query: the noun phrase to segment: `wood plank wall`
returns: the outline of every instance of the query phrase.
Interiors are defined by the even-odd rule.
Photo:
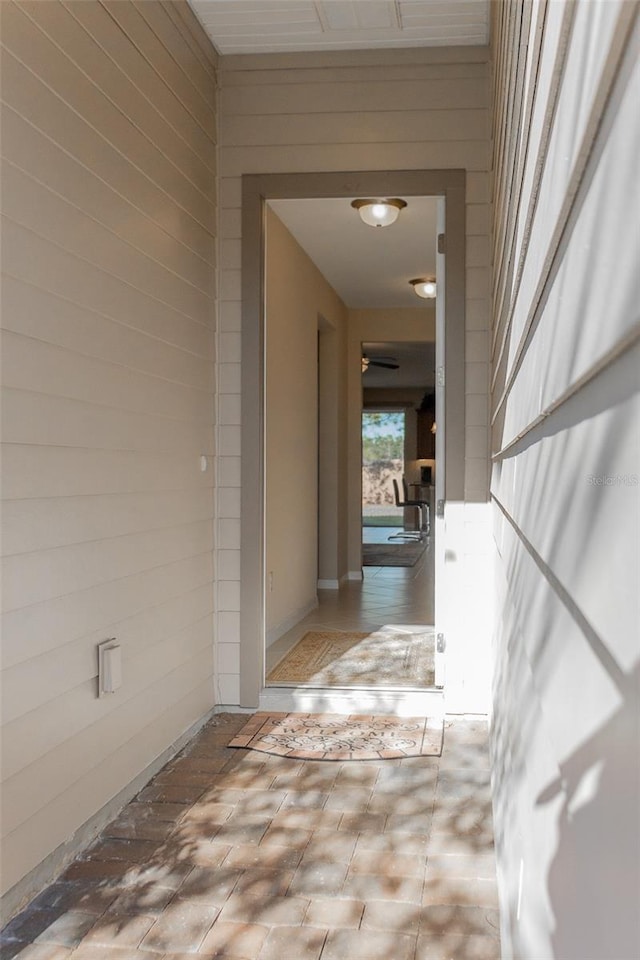
[[[200,471],[200,455],[213,456],[215,296],[216,56],[185,2],[2,2],[3,396],[3,751],[3,891],[13,887],[213,706],[213,470]],[[116,636],[123,649],[123,686],[113,697],[97,699],[97,642]]]
[[[225,545],[218,553],[218,635],[224,655],[220,657],[220,696],[223,703],[239,702],[240,443],[240,352],[241,174],[457,168],[467,170],[466,436],[465,495],[469,501],[487,501],[488,481],[489,261],[489,56],[487,48],[449,48],[229,56],[220,59],[220,324],[219,361],[220,421],[225,424],[219,447],[219,516],[225,524]]]
[[[638,820],[638,677],[640,622],[638,583],[640,439],[638,429],[640,199],[637,172],[640,143],[637,3],[575,3],[551,2],[494,4],[494,249],[492,365],[493,493],[498,596],[493,734],[496,830],[501,878],[504,957],[629,958],[640,953],[640,935],[635,898],[640,887]]]

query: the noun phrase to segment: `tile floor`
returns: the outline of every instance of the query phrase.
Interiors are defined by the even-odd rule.
[[[339,591],[318,590],[319,606],[293,628],[267,649],[267,672],[272,669],[307,631],[315,629],[356,630],[375,630],[388,623],[434,625],[434,599],[433,595],[434,575],[432,541],[415,566],[410,568],[363,567],[363,581],[347,581]],[[385,528],[363,527],[364,542],[386,542],[389,535],[401,528]]]
[[[246,721],[246,715],[220,714],[122,810],[94,844],[2,932],[2,957],[26,960],[182,960],[196,956],[232,960],[499,960],[500,947],[491,815],[486,724],[470,718],[447,718],[442,757],[353,762],[300,761],[229,748],[228,741]]]

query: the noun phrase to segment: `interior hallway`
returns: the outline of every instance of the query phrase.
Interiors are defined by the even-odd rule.
[[[11,960],[183,960],[194,956],[240,960],[498,960],[500,952],[486,721],[463,717],[446,719],[442,756],[359,762],[299,761],[226,747],[247,716],[221,714],[214,718],[123,810],[88,850],[6,927],[2,935],[2,957]]]
[[[434,590],[433,543],[428,539],[425,551],[413,567],[363,567],[363,581],[346,581],[339,590],[318,590],[319,606],[267,649],[267,672],[272,669],[306,632],[315,629],[373,631],[386,624],[434,624]],[[399,532],[400,528],[378,527],[363,527],[363,543],[386,543],[391,534]]]

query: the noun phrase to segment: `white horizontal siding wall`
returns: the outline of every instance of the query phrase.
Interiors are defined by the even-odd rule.
[[[240,429],[236,402],[240,392],[239,348],[240,322],[241,174],[460,168],[467,171],[467,291],[466,386],[467,398],[465,496],[467,501],[487,501],[488,479],[488,394],[489,372],[489,71],[487,48],[462,47],[452,48],[233,56],[220,58],[220,326],[229,343],[220,342],[220,411],[228,401],[235,417],[220,447],[221,506],[239,517]],[[236,612],[233,628],[238,626],[240,549],[239,533],[219,555],[220,601]],[[239,643],[237,656],[227,658],[228,671],[220,675],[221,702],[238,703]],[[476,546],[469,556],[469,571],[479,568]],[[487,556],[488,536],[479,551]],[[468,522],[477,529],[476,515]]]
[[[1,3],[2,22],[3,379],[3,517],[2,758],[3,822],[2,891],[30,893],[25,877],[212,708],[213,702],[213,471],[200,471],[200,455],[213,456],[215,181],[216,169],[215,54],[185,3]],[[97,699],[97,643],[116,636],[123,651],[123,686],[114,696]]]
[[[495,11],[495,253],[493,363],[493,491],[498,597],[493,733],[496,829],[501,879],[504,957],[624,960],[640,955],[637,891],[640,887],[638,728],[640,481],[638,374],[640,368],[638,183],[637,163],[640,147],[637,4],[618,3],[501,4]]]

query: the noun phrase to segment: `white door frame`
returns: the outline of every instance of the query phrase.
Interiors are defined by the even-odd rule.
[[[265,489],[264,468],[265,394],[264,345],[265,208],[267,200],[367,196],[429,196],[445,198],[445,235],[447,266],[445,279],[446,321],[444,332],[446,458],[444,500],[462,502],[464,495],[464,452],[465,402],[464,377],[465,317],[465,205],[466,179],[464,170],[394,170],[332,173],[254,174],[242,176],[242,378],[240,636],[240,706],[256,709],[264,686],[265,654]],[[446,531],[440,548],[446,550]]]

